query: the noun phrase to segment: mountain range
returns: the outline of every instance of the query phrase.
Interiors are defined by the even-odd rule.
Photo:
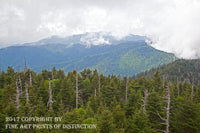
[[[43,39],[39,41],[30,43],[26,43],[18,46],[13,46],[0,49],[0,69],[6,70],[8,66],[12,66],[16,71],[18,68],[23,69],[25,60],[26,60],[27,66],[37,72],[39,72],[44,69],[52,69],[52,67],[56,67],[58,69],[62,69],[66,72],[73,70],[77,67],[80,71],[85,68],[98,69],[101,73],[106,74],[114,74],[123,76],[132,75],[148,70],[152,68],[160,65],[169,63],[177,59],[172,53],[168,53],[156,49],[147,44],[146,42],[148,38],[144,36],[133,35],[129,35],[122,38],[116,38],[108,33],[103,33],[100,32],[96,33],[88,33],[64,37],[53,36],[49,38]]]

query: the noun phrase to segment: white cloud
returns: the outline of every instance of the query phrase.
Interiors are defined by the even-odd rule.
[[[66,36],[88,32],[97,32],[101,31],[108,32],[120,38],[131,33],[132,34],[145,35],[149,37],[153,40],[153,46],[162,50],[175,53],[178,57],[189,58],[199,58],[200,56],[199,49],[200,51],[200,14],[199,16],[200,8],[200,0],[116,0],[85,0],[83,1],[77,0],[16,0],[0,0],[0,48],[18,43],[22,43],[36,41],[53,35]],[[102,37],[98,41],[92,41],[96,44],[102,43],[102,42],[106,43]]]
[[[105,35],[103,32],[98,35],[95,33],[90,33],[86,34],[86,36],[81,37],[80,41],[85,44],[88,46],[86,47],[90,47],[92,45],[98,45],[102,44],[106,45],[111,43],[107,40],[105,40],[103,36]]]

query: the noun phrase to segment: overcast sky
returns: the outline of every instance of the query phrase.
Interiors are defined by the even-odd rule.
[[[200,0],[0,0],[0,47],[3,47],[19,43],[32,42],[54,35],[58,35],[64,37],[74,34],[78,34],[88,32],[96,32],[101,31],[110,32],[117,37],[122,37],[128,34],[146,35],[153,40],[153,47],[169,52],[175,53],[178,57],[185,58],[200,58]]]

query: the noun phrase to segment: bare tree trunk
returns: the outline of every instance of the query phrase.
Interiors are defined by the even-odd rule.
[[[180,92],[179,83],[178,76],[177,78],[177,82],[178,94],[178,98],[180,96]]]
[[[146,88],[145,92],[144,101],[143,111],[146,112],[146,108],[148,96],[148,90]]]
[[[78,108],[78,70],[76,68],[76,108]]]
[[[16,105],[17,111],[20,107],[19,94],[19,89],[17,79],[16,80],[16,99],[17,107]]]
[[[125,102],[127,105],[128,97],[128,93],[127,95],[128,91],[128,86],[129,80],[127,76],[126,83],[126,89]]]
[[[191,95],[191,99],[193,102],[193,98],[194,88],[194,79],[193,77],[192,86],[192,90]]]
[[[95,98],[96,96],[96,87],[95,89]]]
[[[25,73],[27,71],[26,58],[24,57],[25,64],[24,71]]]
[[[19,79],[20,91],[20,95],[21,97],[23,92],[22,87],[22,83],[20,75],[19,74]]]
[[[49,102],[48,100],[49,106],[49,111],[52,111],[52,103],[53,105],[52,97],[51,86],[51,82],[49,77]]]
[[[30,86],[32,86],[32,80],[31,71],[29,75],[30,77]]]
[[[100,73],[98,76],[98,83],[99,95],[100,98],[100,86],[101,88],[100,83],[101,85],[100,80]]]
[[[165,121],[166,129],[167,130],[162,132],[169,133],[169,129],[170,123],[169,124],[170,120],[169,122],[170,112],[170,101],[171,103],[170,97],[171,99],[170,94],[170,82],[168,85],[167,92],[167,96],[165,97],[167,100],[167,105],[166,112],[166,116],[167,118],[166,119],[162,118],[158,112],[157,112],[160,118],[164,121]]]
[[[29,100],[28,85],[26,81],[25,83],[25,87],[26,95],[26,104],[28,104]]]
[[[52,70],[52,86],[53,94],[54,96],[54,90],[55,92],[54,87],[54,75]]]
[[[163,89],[165,86],[165,75],[163,75]]]
[[[167,100],[167,113],[166,126],[166,133],[169,133],[169,124],[170,126],[169,122],[170,110],[170,101],[171,103],[170,98],[170,85],[168,85],[168,89],[167,93],[168,91]]]
[[[193,97],[194,87],[192,83],[192,87],[191,98],[192,102],[193,101]]]

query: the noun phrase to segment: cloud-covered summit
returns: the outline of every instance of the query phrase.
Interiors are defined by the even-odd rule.
[[[187,58],[200,58],[200,37],[200,1],[198,0],[116,0],[118,1],[110,0],[86,0],[82,1],[78,0],[22,0],[0,0],[0,48],[19,43],[32,42],[55,35],[64,37],[76,34],[80,34],[88,32],[97,32],[101,31],[105,32],[109,32],[117,38],[121,38],[129,34],[136,34],[146,36],[152,39],[152,45],[157,48],[166,51],[175,53],[178,57]],[[108,43],[104,38],[96,39],[96,45],[103,42]],[[88,42],[92,41],[95,42],[95,38],[94,40],[83,40]]]
[[[70,47],[74,45],[79,44],[83,45],[88,48],[89,48],[94,45],[116,45],[121,43],[136,42],[144,42],[146,41],[148,45],[151,40],[150,39],[144,36],[142,36],[134,35],[130,34],[124,37],[118,38],[112,35],[111,33],[107,32],[89,32],[82,34],[78,34],[70,36],[64,37],[56,36],[52,36],[35,42],[22,44],[22,45],[29,46],[35,46],[46,45],[50,44],[55,46],[55,45],[59,47],[59,45]]]

